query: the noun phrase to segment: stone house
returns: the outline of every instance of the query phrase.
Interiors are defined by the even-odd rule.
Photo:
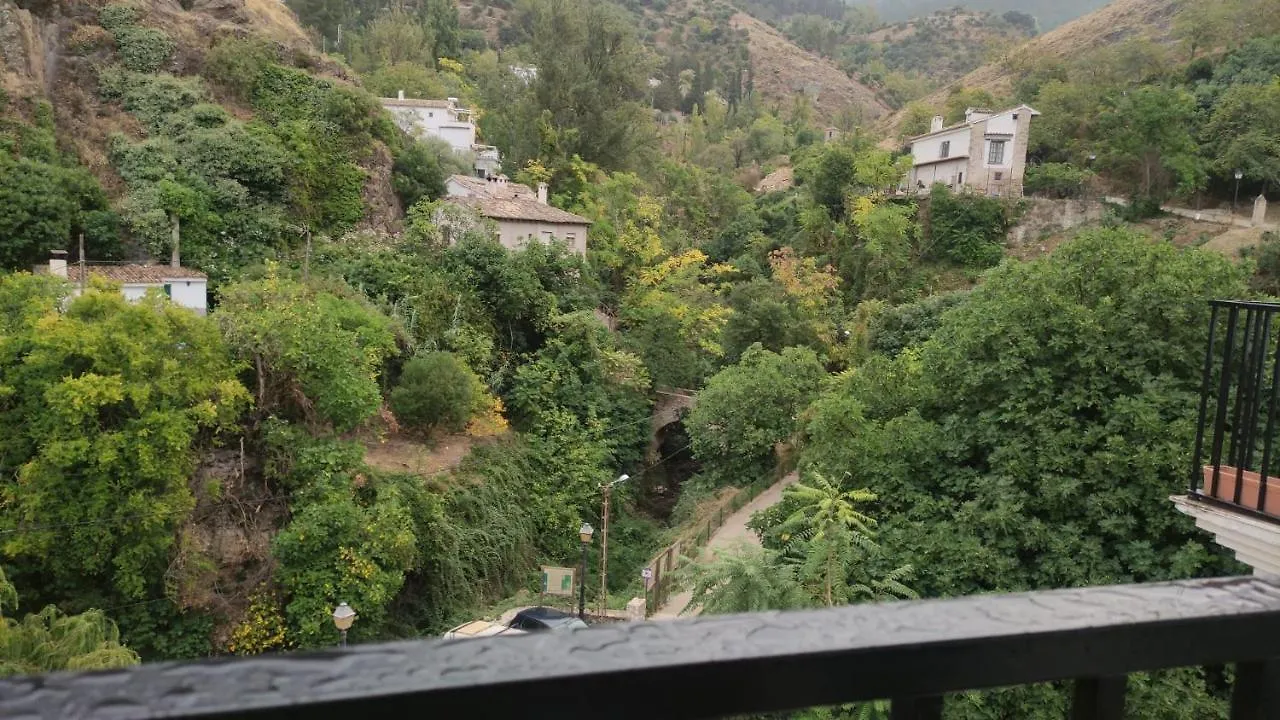
[[[561,240],[575,253],[585,254],[591,220],[548,205],[548,189],[546,183],[540,183],[536,191],[523,184],[510,182],[504,175],[485,180],[456,174],[447,181],[448,199],[453,204],[471,209],[481,216],[494,222],[497,227],[496,239],[505,247],[516,250],[531,241]]]
[[[79,295],[81,283],[93,277],[98,277],[119,285],[126,300],[133,302],[142,298],[151,290],[158,290],[175,304],[205,316],[208,309],[207,276],[203,273],[188,268],[165,265],[136,264],[86,265],[83,275],[79,264],[68,264],[66,251],[55,251],[48,265],[48,274],[65,279],[74,286],[72,295]]]
[[[1031,119],[1041,114],[1026,104],[999,112],[969,107],[963,122],[945,128],[942,116],[934,116],[930,132],[910,139],[913,165],[907,179],[908,192],[926,193],[935,183],[942,183],[958,191],[963,189],[992,196],[1022,196]]]

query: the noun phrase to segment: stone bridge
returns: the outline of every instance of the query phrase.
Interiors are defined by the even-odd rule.
[[[647,462],[652,464],[660,460],[658,456],[661,445],[661,436],[664,429],[680,420],[684,414],[696,405],[697,393],[691,390],[661,387],[655,389],[656,400],[652,411],[650,442],[646,457]]]

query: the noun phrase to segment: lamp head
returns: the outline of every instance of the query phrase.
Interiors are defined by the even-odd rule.
[[[1243,172],[1240,170],[1236,170],[1234,173],[1234,178],[1237,180],[1241,180],[1243,177]]]
[[[332,617],[334,624],[338,630],[343,631],[348,630],[352,625],[357,617],[357,613],[345,602],[342,602],[333,612]]]
[[[594,530],[591,525],[587,523],[582,523],[579,534],[581,542],[585,545],[591,543]]]

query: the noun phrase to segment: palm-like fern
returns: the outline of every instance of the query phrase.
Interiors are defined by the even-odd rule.
[[[782,562],[778,553],[744,545],[727,552],[718,553],[708,561],[690,561],[681,572],[692,587],[692,600],[684,612],[689,613],[697,609],[709,614],[721,614],[794,609],[811,606],[812,600],[799,582],[794,565]]]

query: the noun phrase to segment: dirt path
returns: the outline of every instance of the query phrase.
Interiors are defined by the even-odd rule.
[[[716,554],[744,543],[759,546],[759,540],[753,531],[747,528],[747,524],[754,513],[771,507],[781,501],[784,489],[798,481],[798,474],[793,472],[755,498],[754,500],[726,519],[724,523],[713,535],[701,554],[704,559]],[[671,595],[661,609],[652,616],[650,620],[668,620],[677,619],[688,606],[693,596],[688,590],[676,594]],[[696,610],[688,615],[697,615]]]

